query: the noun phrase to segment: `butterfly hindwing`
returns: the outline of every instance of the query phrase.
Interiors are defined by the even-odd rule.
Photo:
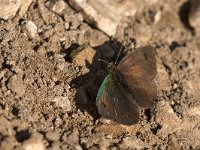
[[[100,88],[98,93],[97,98],[96,104],[99,112],[102,116],[108,119],[111,119],[123,124],[127,125],[131,125],[137,123],[139,120],[139,113],[138,108],[135,104],[131,103],[130,97],[128,95],[130,94],[125,90],[123,89],[122,85],[121,85],[114,80],[110,74],[104,79],[104,80]]]
[[[157,71],[156,69],[156,65],[155,50],[150,46],[147,46],[139,48],[132,52],[122,59],[117,67],[117,69],[120,73],[124,81],[124,83],[132,92],[136,98],[136,102],[139,106],[147,108],[153,106],[155,99],[156,101],[157,96],[157,92],[156,85],[154,79],[156,75]]]

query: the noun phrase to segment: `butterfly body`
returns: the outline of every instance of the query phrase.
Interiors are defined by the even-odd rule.
[[[155,101],[157,97],[157,93],[156,86],[154,79],[156,74],[156,67],[155,52],[153,48],[149,46],[139,48],[132,52],[120,61],[119,65],[117,67],[113,65],[110,68],[109,74],[105,78],[98,92],[96,100],[96,104],[99,112],[102,116],[106,118],[111,119],[122,124],[129,125],[136,124],[139,120],[139,107],[147,108],[153,106]]]

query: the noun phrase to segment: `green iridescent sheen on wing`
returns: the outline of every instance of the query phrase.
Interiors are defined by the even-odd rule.
[[[106,76],[103,82],[100,87],[100,88],[97,94],[97,101],[102,94],[107,94],[103,92],[107,90],[105,89],[110,87],[108,86],[112,86],[112,79],[110,74]]]
[[[96,105],[99,113],[104,117],[108,119],[111,119],[120,123],[127,125],[131,125],[137,123],[139,120],[139,116],[138,107],[130,102],[130,98],[134,98],[130,96],[130,92],[129,94],[121,84],[120,86],[118,82],[113,79],[112,75],[108,74],[105,78],[99,89],[96,100]]]

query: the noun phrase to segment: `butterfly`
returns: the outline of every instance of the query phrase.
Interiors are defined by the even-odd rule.
[[[157,98],[157,89],[155,81],[155,77],[157,73],[155,53],[155,49],[150,46],[145,46],[136,49],[130,53],[121,60],[117,66],[113,65],[109,66],[109,74],[105,78],[97,94],[96,100],[96,104],[99,114],[105,118],[113,120],[121,124],[128,125],[132,125],[138,123],[140,116],[139,111],[139,107],[146,108],[152,108],[154,105]]]

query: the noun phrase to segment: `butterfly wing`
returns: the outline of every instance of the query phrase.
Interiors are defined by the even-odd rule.
[[[98,92],[97,96],[96,103],[98,110],[99,113],[104,117],[108,119],[111,119],[118,122],[119,123],[127,125],[131,125],[137,123],[139,120],[139,114],[138,107],[130,101],[129,93],[126,92],[119,84],[115,82],[110,74],[104,79],[104,80]]]
[[[135,99],[132,100],[140,106],[145,108],[153,106],[154,102],[157,98],[157,90],[156,85],[154,79],[156,75],[157,72],[156,65],[155,50],[150,46],[146,46],[137,49],[129,54],[125,57],[122,60],[117,67],[117,69],[120,73],[125,83],[135,96]]]

